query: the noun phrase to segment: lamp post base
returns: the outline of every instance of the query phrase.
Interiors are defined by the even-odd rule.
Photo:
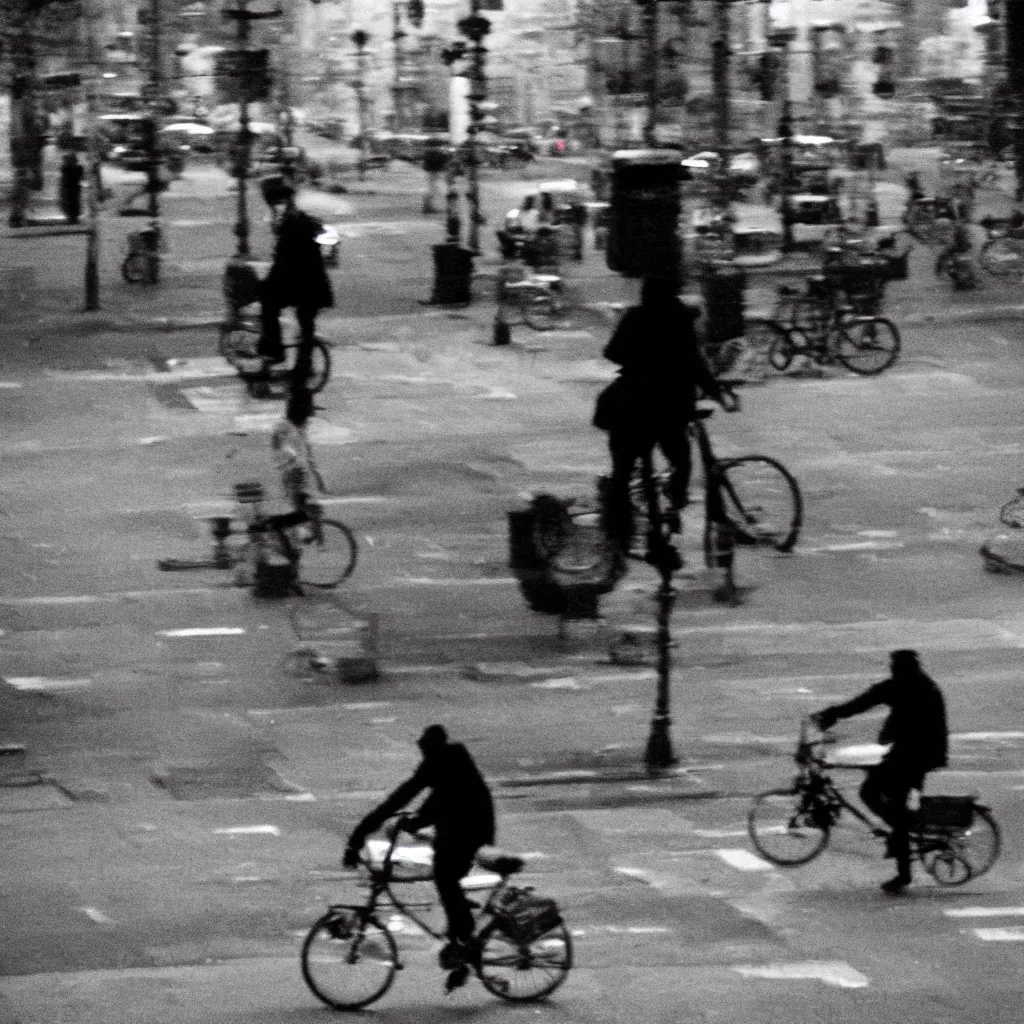
[[[655,714],[652,720],[645,755],[645,763],[648,773],[653,775],[665,770],[676,764],[677,760],[673,752],[671,738],[671,720],[667,714]]]

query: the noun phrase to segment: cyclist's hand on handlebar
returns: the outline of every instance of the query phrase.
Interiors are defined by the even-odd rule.
[[[360,852],[359,848],[352,846],[348,846],[345,851],[342,861],[343,865],[348,868],[353,868],[358,867],[360,860]]]
[[[720,391],[718,401],[722,408],[727,412],[735,412],[739,410],[740,406],[739,396],[729,386],[723,386]]]

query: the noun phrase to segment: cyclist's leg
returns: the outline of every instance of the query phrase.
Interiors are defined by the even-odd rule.
[[[691,454],[689,433],[685,425],[673,424],[662,429],[658,444],[672,468],[669,486],[670,497],[677,514],[688,504],[688,491],[691,472]]]
[[[630,483],[635,463],[645,450],[644,442],[632,431],[619,428],[609,431],[608,440],[612,466],[606,494],[607,504],[605,511],[605,528],[608,535],[621,550],[628,551],[633,536],[633,512],[630,494]]]
[[[911,789],[920,786],[920,779],[886,761],[869,770],[860,791],[861,798],[866,806],[886,822],[892,830],[886,853],[897,861],[898,879],[909,881],[911,876],[909,836],[909,817],[907,809],[907,800]]]
[[[290,561],[294,563],[298,561],[299,556],[288,534],[288,530],[309,521],[310,517],[304,501],[296,500],[296,507],[292,512],[265,518],[262,529],[275,532],[283,550]]]
[[[294,387],[304,387],[312,374],[312,355],[315,338],[315,323],[318,311],[315,307],[299,306],[295,310],[300,335],[295,365],[292,378]]]
[[[259,354],[269,364],[284,362],[285,356],[281,335],[280,318],[281,307],[272,296],[265,294],[260,297],[261,317],[261,333],[259,345]]]
[[[475,926],[471,908],[460,882],[470,872],[478,847],[461,843],[441,843],[434,846],[434,881],[447,921],[447,931],[449,946],[459,943],[468,943],[473,937]]]

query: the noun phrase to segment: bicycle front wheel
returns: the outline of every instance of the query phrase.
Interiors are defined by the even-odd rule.
[[[986,242],[982,247],[979,254],[979,260],[986,271],[997,276],[1021,274],[1024,269],[1024,243],[1003,237],[997,237]]]
[[[564,982],[573,963],[573,955],[570,933],[562,920],[552,929],[528,941],[515,938],[506,931],[501,921],[493,920],[480,934],[480,955],[475,967],[479,979],[489,992],[509,1002],[524,1002],[538,1000],[550,994]]]
[[[802,522],[802,499],[797,481],[782,464],[771,458],[760,456],[746,456],[722,462],[720,467],[721,479],[720,490],[723,514],[732,526],[738,543],[764,543],[781,552],[791,551],[796,542]]]
[[[750,319],[745,321],[744,327],[743,342],[752,359],[762,364],[766,361],[776,369],[785,369],[791,356],[791,348],[786,330],[777,321],[762,319]],[[777,364],[777,352],[783,349],[788,353],[786,365],[781,367]]]
[[[356,565],[358,548],[355,537],[348,527],[334,520],[325,519],[320,522],[317,530],[310,529],[302,539],[298,573],[299,583],[324,588],[334,587],[350,576]]]
[[[537,331],[546,331],[552,329],[556,324],[560,310],[555,297],[548,291],[541,289],[522,295],[522,309],[526,325]]]
[[[329,348],[322,340],[316,339],[311,351],[310,372],[306,382],[307,389],[314,394],[319,393],[326,385],[330,377],[331,365],[331,360]]]
[[[829,841],[830,826],[823,810],[810,801],[803,791],[791,789],[778,789],[761,794],[755,800],[748,814],[748,830],[752,843],[759,853],[773,863],[782,866],[794,866],[807,863],[822,852]]]
[[[315,923],[306,937],[301,952],[302,974],[311,991],[323,1002],[334,1009],[353,1010],[364,1007],[381,998],[392,985],[398,965],[398,950],[394,937],[375,918],[361,915],[355,911],[330,910]]]
[[[892,365],[898,357],[901,341],[898,330],[892,322],[882,316],[845,323],[840,330],[837,354],[840,361],[851,371],[863,375],[876,375]]]

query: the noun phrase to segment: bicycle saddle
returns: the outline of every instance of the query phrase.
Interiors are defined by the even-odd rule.
[[[523,869],[525,862],[523,858],[514,855],[499,853],[485,854],[479,853],[476,858],[477,864],[485,870],[492,871],[505,878],[517,873]]]

